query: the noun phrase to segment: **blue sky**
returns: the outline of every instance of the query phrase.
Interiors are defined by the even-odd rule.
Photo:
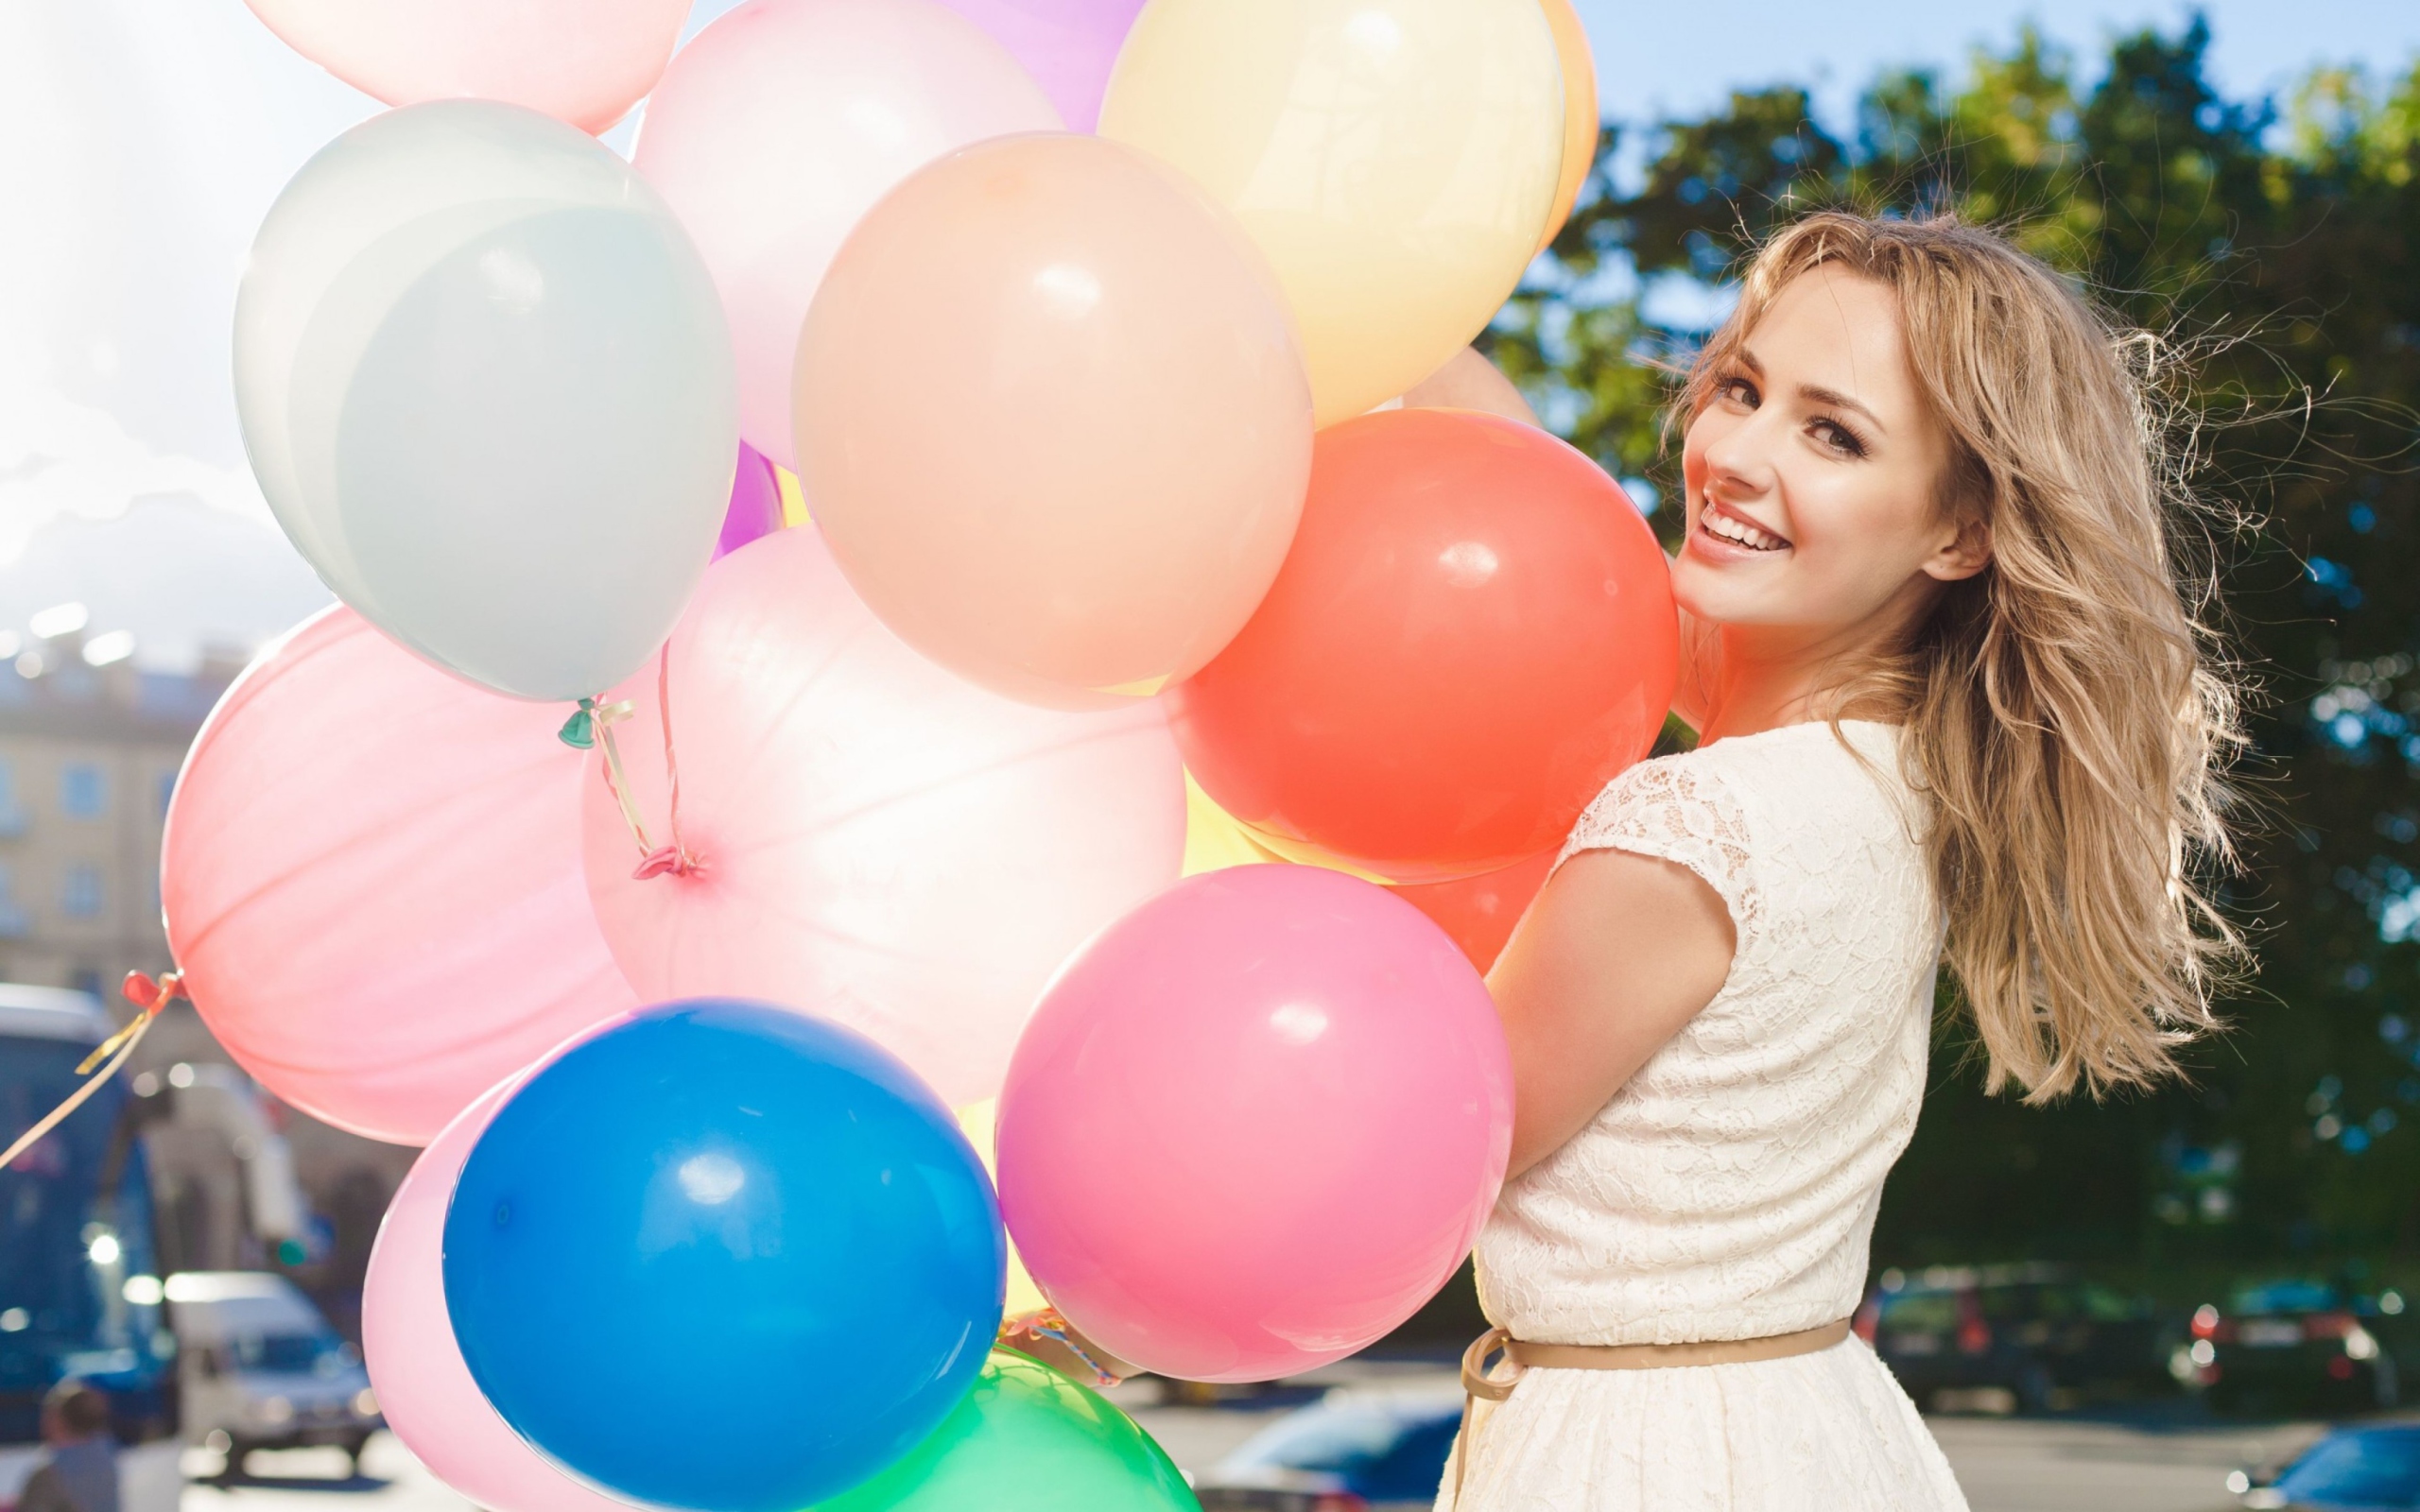
[[[1788,79],[1816,82],[1821,109],[1837,115],[1878,69],[1910,62],[1955,68],[1979,42],[2004,45],[2027,19],[2088,58],[2112,35],[2152,24],[2179,27],[2191,9],[2170,0],[1837,0],[1827,3],[1643,4],[1638,0],[1574,0],[1591,32],[1599,68],[1601,100],[1609,116],[1633,120],[1704,111],[1731,90]],[[2407,69],[2420,53],[2420,0],[2209,0],[2201,7],[2212,22],[2214,73],[2231,94],[2274,91],[2314,64],[2360,63],[2380,73]]]

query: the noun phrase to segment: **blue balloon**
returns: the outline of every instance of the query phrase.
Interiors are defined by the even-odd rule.
[[[699,999],[654,1008],[570,1050],[527,1081],[495,1114],[460,1173],[444,1225],[443,1282],[461,1353],[486,1397],[527,1440],[576,1474],[630,1498],[708,1512],[796,1512],[868,1479],[913,1448],[952,1412],[982,1368],[1000,1319],[1006,1245],[991,1183],[949,1111],[897,1058],[849,1029],[758,1003]]]

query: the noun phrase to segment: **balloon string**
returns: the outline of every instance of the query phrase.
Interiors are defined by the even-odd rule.
[[[124,987],[125,995],[142,1010],[132,1022],[108,1038],[77,1067],[77,1074],[84,1075],[106,1059],[106,1064],[51,1111],[13,1142],[0,1157],[0,1169],[5,1169],[72,1113],[124,1066],[166,1002],[183,995],[182,972],[172,971],[156,982],[143,972],[130,972]]]
[[[1053,1308],[1004,1320],[999,1332],[999,1341],[1006,1344],[1018,1336],[1028,1334],[1053,1340],[1094,1373],[1096,1387],[1120,1385],[1122,1378],[1110,1370],[1076,1341],[1064,1317]]]
[[[680,776],[669,705],[669,642],[660,651],[658,675],[659,714],[667,779],[670,843],[659,849],[648,846],[642,833],[643,859],[632,874],[635,881],[666,874],[686,876],[702,868],[687,850],[682,836],[680,821]]]
[[[604,752],[606,782],[629,831],[644,858],[656,851],[632,798],[613,727],[632,714],[633,707],[627,699],[609,705],[597,705],[592,700],[582,700],[582,708],[592,715],[594,729]]]

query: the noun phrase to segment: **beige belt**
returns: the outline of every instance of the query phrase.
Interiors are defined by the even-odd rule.
[[[1471,1450],[1471,1426],[1476,1400],[1503,1401],[1527,1369],[1634,1370],[1761,1362],[1817,1352],[1844,1341],[1851,1332],[1851,1319],[1844,1318],[1813,1329],[1757,1338],[1684,1343],[1594,1346],[1526,1342],[1513,1339],[1507,1329],[1494,1327],[1475,1341],[1462,1357],[1461,1379],[1465,1391],[1461,1440],[1456,1451],[1455,1504],[1459,1502]],[[1488,1359],[1500,1351],[1512,1369],[1505,1379],[1489,1377]]]

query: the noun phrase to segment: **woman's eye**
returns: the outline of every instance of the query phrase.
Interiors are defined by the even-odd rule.
[[[1732,378],[1724,381],[1719,390],[1720,396],[1727,401],[1752,408],[1757,404],[1758,396],[1753,385],[1743,378]]]
[[[1838,422],[1827,420],[1819,420],[1814,422],[1815,434],[1822,442],[1836,453],[1844,456],[1860,457],[1866,455],[1866,448],[1860,438]]]

